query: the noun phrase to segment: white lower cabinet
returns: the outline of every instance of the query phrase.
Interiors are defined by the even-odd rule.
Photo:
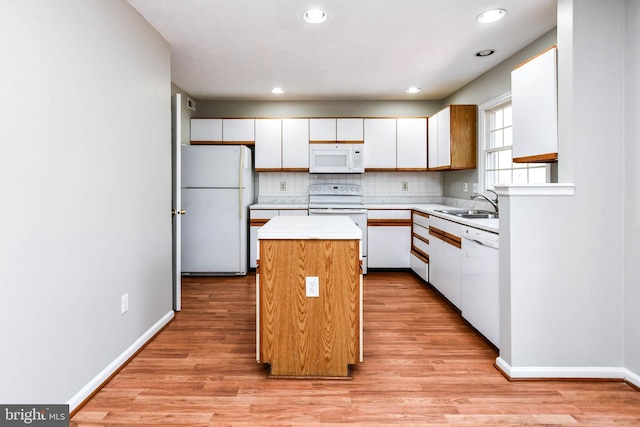
[[[461,237],[462,231],[462,225],[431,215],[429,225],[429,231],[430,237],[429,242],[429,282],[454,305],[459,308],[461,307],[461,270],[460,266],[462,241]]]
[[[410,268],[410,256],[408,249],[411,245],[411,211],[403,209],[395,210],[386,210],[368,209],[368,225],[367,229],[368,249],[367,255],[368,259],[368,268]]]
[[[251,209],[250,214],[249,250],[249,264],[250,268],[257,268],[257,243],[258,245],[257,235],[258,229],[260,228],[270,219],[277,216],[283,216],[287,215],[294,216],[308,216],[308,209]]]
[[[412,228],[410,262],[410,269],[424,280],[429,282],[429,261],[430,257],[429,222],[430,215],[419,211],[412,211]]]

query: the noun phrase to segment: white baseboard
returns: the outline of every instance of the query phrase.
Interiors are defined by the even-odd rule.
[[[76,408],[96,390],[112,375],[132,356],[139,350],[165,326],[174,318],[174,311],[172,310],[167,313],[128,348],[79,391],[67,402],[70,412],[74,411]]]
[[[619,367],[516,367],[512,367],[503,358],[499,357],[496,360],[497,367],[505,373],[509,378],[516,379],[536,379],[543,378],[574,379],[578,378],[583,379],[610,379],[625,380],[634,385],[640,388],[640,376],[625,368]]]

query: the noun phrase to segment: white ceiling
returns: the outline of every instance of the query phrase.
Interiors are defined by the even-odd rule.
[[[127,0],[171,44],[172,82],[198,100],[438,100],[451,94],[556,26],[556,0],[154,0]],[[509,11],[504,19],[492,24],[480,24],[474,19],[482,12],[498,7]],[[329,16],[323,24],[308,24],[301,19],[303,12],[312,7],[321,7]],[[497,49],[494,55],[481,59],[474,54],[482,49]],[[412,85],[422,89],[418,95],[409,95],[404,91]],[[286,92],[280,95],[270,94],[270,88],[280,85]]]

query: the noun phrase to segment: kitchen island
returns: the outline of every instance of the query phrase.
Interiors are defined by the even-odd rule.
[[[310,216],[279,216],[272,219],[258,230],[258,242],[256,280],[256,358],[259,363],[269,363],[271,377],[317,377],[350,378],[350,366],[362,361],[362,296],[361,231],[350,218],[343,216],[320,217]]]

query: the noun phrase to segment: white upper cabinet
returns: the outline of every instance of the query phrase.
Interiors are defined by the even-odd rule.
[[[279,171],[283,170],[294,171],[308,171],[309,165],[309,128],[308,119],[255,119],[255,170],[260,171]]]
[[[397,164],[396,166],[398,170],[427,170],[427,118],[397,118],[397,129],[396,152]]]
[[[255,119],[255,169],[264,171],[271,170],[280,170],[282,166],[282,119]]]
[[[547,162],[557,160],[557,49],[552,47],[519,66],[511,73],[512,99],[513,162]]]
[[[366,118],[364,121],[364,165],[366,170],[389,169],[396,170],[396,118]]]
[[[192,118],[190,128],[190,140],[195,143],[201,143],[205,142],[212,143],[218,143],[222,142],[222,119],[196,118]]]
[[[353,141],[362,142],[364,138],[363,135],[363,118],[338,118],[336,125],[336,141]]]
[[[309,137],[310,141],[336,141],[337,135],[336,131],[337,124],[337,120],[334,118],[310,118],[309,121]]]
[[[363,142],[363,118],[311,118],[309,121],[309,140],[312,142],[333,142],[337,141],[344,142]]]
[[[282,168],[288,170],[309,170],[309,119],[282,119]]]
[[[253,144],[255,140],[254,129],[254,119],[222,119],[222,140],[226,143],[236,143],[240,144],[245,143],[249,143]]]

